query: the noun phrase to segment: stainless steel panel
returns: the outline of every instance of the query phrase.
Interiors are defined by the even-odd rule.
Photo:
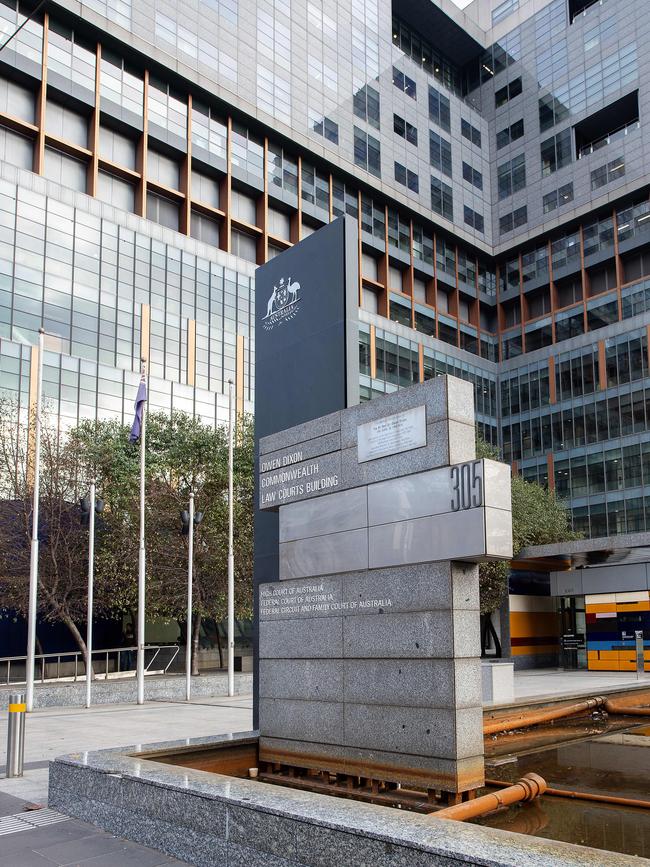
[[[458,482],[465,491],[462,497],[462,505],[475,503],[478,496],[481,504],[511,512],[511,493],[510,470],[508,466],[492,461],[477,460],[413,474],[370,485],[368,489],[368,508],[369,526],[452,512],[458,500],[456,492],[456,477],[452,474],[456,467],[459,473],[467,466],[467,486],[459,477]]]
[[[325,495],[314,499],[281,506],[279,516],[280,542],[285,542],[354,529],[358,529],[367,526],[367,488],[361,487],[356,489]]]
[[[491,460],[483,460],[484,498],[484,505],[511,511],[511,469],[509,465]]]
[[[511,512],[494,508],[485,508],[486,538],[486,556],[496,558],[511,559],[513,555],[512,518]]]
[[[450,467],[444,467],[437,469],[373,484],[368,487],[368,521],[371,526],[422,517],[451,511],[451,492]]]
[[[369,559],[371,568],[450,559],[465,560],[485,555],[485,538],[484,509],[477,508],[464,511],[376,526],[369,529]]]
[[[368,531],[366,528],[314,537],[309,539],[280,543],[279,580],[314,577],[368,568]]]

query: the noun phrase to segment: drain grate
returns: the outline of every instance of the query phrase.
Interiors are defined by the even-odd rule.
[[[0,817],[0,836],[4,836],[24,831],[31,830],[36,827],[42,827],[69,820],[69,817],[55,810],[47,808],[31,811],[14,815]]]

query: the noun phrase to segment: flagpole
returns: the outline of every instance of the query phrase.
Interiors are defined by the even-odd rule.
[[[90,708],[91,704],[92,660],[92,641],[94,577],[94,550],[95,528],[96,490],[96,480],[92,479],[90,485],[89,539],[88,562],[87,620],[86,657],[86,708]]]
[[[140,705],[144,703],[144,674],[145,640],[145,571],[146,567],[145,554],[145,450],[146,428],[146,407],[142,407],[142,415],[140,437],[140,518],[139,541],[138,578],[138,611],[137,634],[137,703]],[[146,359],[142,358],[142,377],[146,377]]]
[[[188,548],[188,573],[187,596],[186,659],[186,699],[189,703],[191,696],[191,674],[192,640],[192,617],[193,595],[193,560],[194,514],[194,493],[192,490],[189,495],[189,525]]]
[[[38,567],[39,545],[38,535],[40,490],[41,417],[44,343],[44,330],[42,327],[39,331],[38,346],[36,410],[35,415],[35,433],[33,479],[32,532],[31,536],[27,649],[26,672],[26,709],[29,713],[33,710],[36,626],[38,586]]]
[[[228,696],[234,696],[234,563],[233,540],[233,422],[232,415],[233,393],[233,380],[228,380],[229,392],[228,410],[229,414],[228,425],[228,598],[227,602],[228,616]]]

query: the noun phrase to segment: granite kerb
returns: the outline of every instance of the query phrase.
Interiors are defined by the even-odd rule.
[[[208,863],[202,854],[212,845],[211,858],[229,842],[227,818],[224,835],[206,833],[200,828],[193,829],[163,814],[170,790],[180,800],[187,795],[211,802],[216,812],[236,818],[238,833],[231,838],[234,845],[251,844],[262,823],[269,823],[269,816],[276,817],[301,846],[284,853],[284,859],[307,865],[322,864],[318,854],[324,845],[331,861],[336,861],[338,845],[353,846],[361,860],[371,856],[378,840],[385,855],[374,862],[378,867],[395,867],[400,861],[396,850],[416,856],[427,854],[430,864],[472,864],[492,867],[588,867],[601,862],[605,853],[601,850],[519,835],[511,832],[448,821],[303,791],[269,786],[263,783],[164,764],[146,757],[150,751],[201,749],[223,743],[249,741],[257,736],[256,731],[147,745],[146,749],[132,747],[62,756],[51,762],[50,806],[105,827],[109,824],[124,837],[139,840],[171,854],[182,852],[196,864]],[[92,791],[107,793],[113,785],[118,789],[125,780],[141,788],[140,812],[93,797]],[[607,852],[607,863],[612,867],[650,864],[650,860]],[[113,782],[99,781],[102,776],[110,776]]]

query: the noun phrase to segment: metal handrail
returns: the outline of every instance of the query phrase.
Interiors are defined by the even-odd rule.
[[[36,682],[41,682],[61,680],[61,666],[62,662],[74,661],[74,672],[72,678],[75,683],[80,675],[78,662],[83,661],[82,670],[85,675],[85,654],[81,651],[69,651],[65,652],[40,654],[35,657],[36,664],[40,663],[41,678],[35,678]],[[109,659],[111,654],[117,654],[117,662],[116,673],[120,673],[121,669],[122,653],[132,652],[134,658],[137,653],[137,646],[132,647],[118,647],[91,651],[91,657],[104,658],[104,677],[108,679],[109,669]],[[149,672],[154,661],[164,649],[174,651],[161,671],[166,674],[180,652],[180,647],[176,645],[145,645],[145,651],[155,651],[145,668],[145,673]],[[11,657],[0,657],[0,667],[6,664],[7,668],[5,685],[25,683],[24,675],[22,680],[11,681],[11,672],[12,662],[15,667],[21,663],[26,664],[27,656],[15,656]],[[46,677],[46,666],[56,661],[56,677]],[[96,665],[92,664],[93,673],[96,674]],[[131,676],[135,676],[135,669]]]
[[[637,119],[621,126],[616,129],[609,132],[605,135],[591,141],[580,147],[577,155],[578,159],[591,155],[600,149],[627,136],[632,130],[640,128],[640,121]]]

